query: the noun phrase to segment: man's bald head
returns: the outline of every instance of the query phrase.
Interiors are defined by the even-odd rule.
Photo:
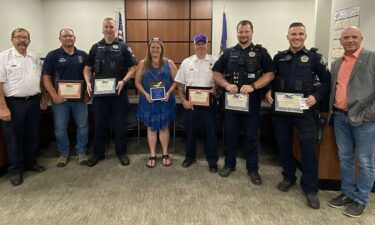
[[[341,34],[340,42],[343,47],[345,51],[345,54],[348,55],[352,54],[358,50],[361,46],[361,45],[363,38],[361,32],[359,28],[355,26],[348,26],[344,28]]]

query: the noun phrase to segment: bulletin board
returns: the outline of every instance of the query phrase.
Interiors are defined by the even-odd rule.
[[[344,52],[344,50],[340,43],[340,38],[342,30],[347,26],[351,25],[359,27],[360,6],[355,6],[353,7],[341,10],[335,12],[334,17],[334,27],[333,44],[331,50],[331,62],[336,59],[342,56]]]

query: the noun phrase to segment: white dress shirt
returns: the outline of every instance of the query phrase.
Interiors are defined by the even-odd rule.
[[[175,80],[176,81],[185,85],[186,86],[209,87],[214,87],[213,73],[212,68],[215,63],[217,58],[211,55],[207,54],[204,59],[200,59],[195,55],[193,55],[183,60],[183,61],[176,75]]]
[[[0,82],[3,83],[3,87],[4,93],[6,97],[21,97],[32,96],[40,93],[41,66],[41,60],[34,54],[30,52],[27,52],[26,56],[21,55],[13,46],[12,48],[0,53]]]

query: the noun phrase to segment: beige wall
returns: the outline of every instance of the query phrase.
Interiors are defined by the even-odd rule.
[[[56,48],[60,45],[58,38],[58,33],[61,28],[68,27],[73,29],[77,38],[76,45],[80,49],[88,52],[93,44],[103,38],[101,25],[104,18],[109,17],[116,18],[117,14],[114,12],[116,8],[121,7],[124,9],[124,0],[63,0],[65,1],[57,0],[43,0],[43,18],[45,19],[44,28],[45,41],[44,46],[45,53]]]
[[[236,32],[236,26],[239,21],[243,19],[247,19],[253,22],[254,26],[254,34],[253,39],[254,43],[261,44],[266,47],[272,56],[278,51],[287,49],[289,45],[286,36],[289,25],[293,22],[299,21],[304,23],[307,28],[308,38],[305,45],[309,48],[314,46],[315,42],[315,0],[233,0],[229,1],[225,0],[213,0],[213,53],[218,55],[220,46],[222,25],[222,13],[225,7],[227,19],[228,37],[227,46],[232,46],[237,43]]]
[[[1,17],[0,24],[0,52],[4,51],[12,46],[10,38],[12,31],[18,27],[22,27],[30,31],[31,37],[30,49],[39,54],[43,52],[44,48],[43,22],[42,1],[40,0],[0,0],[0,13]]]

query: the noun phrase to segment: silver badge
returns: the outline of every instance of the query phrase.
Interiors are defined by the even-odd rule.
[[[114,44],[112,45],[113,49],[118,49],[120,47],[116,44]]]
[[[66,62],[66,59],[64,58],[60,58],[58,61],[61,63]]]
[[[256,55],[256,53],[252,51],[250,52],[249,53],[250,58],[251,57],[255,57]]]
[[[301,62],[306,63],[307,61],[308,63],[309,57],[305,55],[301,57]]]

